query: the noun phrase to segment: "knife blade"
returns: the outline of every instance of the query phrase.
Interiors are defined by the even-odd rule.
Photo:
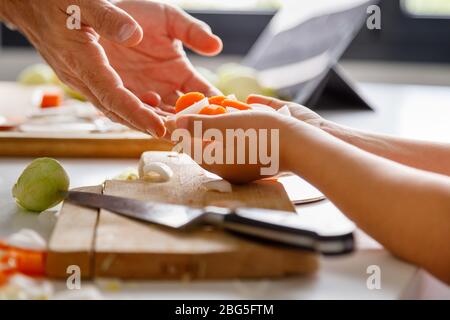
[[[195,219],[204,214],[203,210],[191,208],[185,206],[162,203],[142,201],[133,199],[107,195],[86,192],[72,191],[68,191],[65,200],[79,205],[94,208],[101,208],[135,219],[166,226],[171,228],[178,229],[185,228],[190,224],[194,223]]]
[[[184,229],[197,224],[205,223],[217,226],[232,232],[277,244],[319,252],[326,255],[344,254],[353,251],[354,247],[353,233],[354,225],[345,220],[338,223],[330,224],[320,223],[315,216],[302,216],[288,212],[255,208],[243,208],[231,209],[215,207],[193,208],[187,206],[145,201],[87,192],[69,191],[66,195],[66,201],[93,208],[102,208],[130,218],[152,223],[175,229]]]

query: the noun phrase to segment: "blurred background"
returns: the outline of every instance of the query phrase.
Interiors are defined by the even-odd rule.
[[[358,81],[450,85],[450,0],[381,0],[382,26],[381,30],[370,30],[363,28],[343,56],[342,64],[348,73]],[[223,53],[219,59],[206,59],[193,57],[195,64],[213,69],[225,62],[237,61],[249,51],[255,41],[286,0],[230,0],[226,1],[206,0],[165,0],[179,5],[195,16],[209,23],[215,32],[223,38],[225,45]],[[40,61],[39,57],[20,34],[1,25],[0,80],[14,80],[26,66]],[[307,7],[308,1],[304,1]]]

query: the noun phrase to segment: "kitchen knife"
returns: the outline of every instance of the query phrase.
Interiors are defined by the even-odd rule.
[[[94,208],[102,208],[130,218],[152,223],[175,229],[184,229],[201,223],[214,225],[229,231],[278,244],[314,251],[327,255],[334,255],[348,253],[354,250],[354,241],[353,237],[354,225],[346,219],[339,220],[332,223],[318,219],[317,215],[304,215],[288,212],[255,208],[242,208],[232,209],[215,207],[195,208],[186,206],[155,202],[150,202],[94,193],[70,191],[66,195],[66,201],[83,206]]]

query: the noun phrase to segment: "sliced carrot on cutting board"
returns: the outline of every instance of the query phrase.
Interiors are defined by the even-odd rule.
[[[218,115],[227,113],[226,109],[224,107],[217,105],[209,105],[211,106],[207,106],[200,111],[199,114],[206,115]]]
[[[204,99],[205,97],[202,93],[198,92],[190,92],[179,97],[176,103],[175,108],[176,113],[177,113]]]
[[[226,99],[222,101],[222,107],[231,107],[240,110],[251,110],[252,108],[251,106],[245,103],[239,101],[228,99]]]

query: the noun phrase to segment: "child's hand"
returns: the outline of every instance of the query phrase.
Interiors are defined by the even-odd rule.
[[[170,120],[167,124],[170,131],[174,132],[174,128],[188,130],[191,138],[195,138],[196,128],[202,135],[203,144],[199,159],[198,152],[193,146],[190,156],[207,170],[216,174],[233,183],[244,183],[273,176],[286,169],[283,165],[286,150],[285,145],[289,138],[288,130],[291,123],[298,122],[291,118],[275,113],[251,111],[243,111],[217,116],[190,115],[181,117],[177,120]],[[207,157],[209,153],[205,153],[206,146],[216,143],[223,155],[221,163],[207,163]],[[247,132],[246,143],[239,144],[238,140],[243,138]],[[227,132],[234,134],[239,138],[227,138]],[[244,163],[238,161],[237,156],[243,154]],[[216,142],[211,142],[217,134],[221,136]],[[208,132],[215,135],[213,139],[207,136]],[[256,157],[256,161],[250,161],[252,155]],[[258,139],[247,138],[252,135]],[[234,141],[234,145],[229,144]]]
[[[247,104],[261,104],[269,106],[277,110],[286,105],[288,106],[292,116],[298,120],[302,121],[319,128],[324,121],[324,119],[314,112],[308,108],[298,104],[269,97],[258,95],[250,95],[247,100]]]

